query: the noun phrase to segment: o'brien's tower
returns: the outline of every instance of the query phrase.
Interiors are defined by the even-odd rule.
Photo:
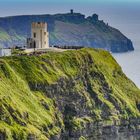
[[[49,48],[49,34],[47,30],[47,23],[41,22],[33,22],[31,26],[31,38],[28,38],[27,40],[27,44],[28,48],[36,48],[38,49]]]

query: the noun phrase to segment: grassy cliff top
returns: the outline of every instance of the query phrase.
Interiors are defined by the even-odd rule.
[[[66,93],[72,90],[75,95],[85,99],[84,103],[89,111],[91,110],[91,115],[85,117],[93,121],[100,120],[114,120],[134,118],[138,118],[140,115],[138,107],[140,100],[140,90],[136,87],[132,81],[128,79],[113,57],[108,52],[98,49],[93,49],[83,48],[85,49],[60,52],[48,52],[40,56],[18,56],[4,57],[0,59],[0,132],[8,139],[26,139],[34,134],[39,139],[48,139],[52,136],[61,133],[62,129],[66,128],[64,121],[65,112],[61,111],[57,105],[58,97],[64,100],[66,96],[70,100]],[[70,119],[71,119],[74,128],[77,127],[81,127],[80,124],[83,120],[83,116],[72,115]],[[55,85],[62,79],[66,85],[66,81],[70,81],[75,82],[71,89],[65,89],[64,85],[59,87],[59,89],[55,89]],[[54,95],[48,96],[47,92],[51,89],[53,84],[54,88]],[[78,109],[78,104],[73,98],[73,103],[77,104]],[[108,112],[108,114],[104,115],[104,111]],[[85,81],[81,79],[85,77]]]

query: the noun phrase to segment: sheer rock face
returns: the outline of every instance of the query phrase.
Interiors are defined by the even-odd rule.
[[[139,110],[140,100],[140,91],[133,82],[128,79],[122,71],[120,67],[114,59],[109,53],[109,52],[98,49],[85,49],[61,52],[50,52],[37,56],[14,56],[1,58],[0,63],[0,79],[1,77],[0,86],[0,138],[5,140],[9,139],[48,140],[46,139],[55,140],[77,140],[81,139],[96,140],[100,140],[104,139],[111,140],[128,139],[134,136],[139,138],[140,130],[140,114]]]
[[[20,16],[10,17],[0,18],[0,33],[1,31],[0,40],[0,45],[8,47],[14,45],[26,45],[26,38],[31,36],[30,35],[30,27],[32,22],[37,22],[39,21],[48,23],[48,25],[50,36],[50,45],[75,46],[82,46],[98,48],[102,48],[107,50],[111,52],[123,52],[130,51],[134,50],[131,40],[126,37],[118,30],[109,26],[109,25],[98,19],[98,15],[94,14],[93,15],[86,18],[84,17],[86,16],[79,13],[67,13],[67,14],[45,15]]]

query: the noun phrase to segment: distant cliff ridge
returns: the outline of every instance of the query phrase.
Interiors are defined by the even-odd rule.
[[[123,52],[130,51],[134,50],[131,40],[124,36],[120,31],[116,29],[111,27],[103,21],[98,19],[98,15],[97,14],[93,14],[93,15],[86,18],[84,14],[78,13],[74,13],[71,9],[70,13],[61,14],[49,15],[50,14],[42,15],[36,15],[16,16],[10,17],[0,18],[0,45],[6,47],[8,47],[14,45],[25,45],[26,43],[26,38],[31,36],[30,35],[30,28],[32,22],[36,22],[40,21],[47,22],[50,35],[50,45],[59,45],[66,46],[64,45],[73,46],[82,46],[98,48],[102,48],[112,52]]]

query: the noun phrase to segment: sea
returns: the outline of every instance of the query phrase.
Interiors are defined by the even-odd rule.
[[[123,53],[116,53],[112,54],[122,68],[123,71],[127,76],[130,79],[140,88],[140,21],[139,17],[138,17],[134,19],[115,21],[113,25],[118,29],[130,39],[132,40],[134,48],[134,51]]]
[[[138,87],[140,88],[140,49],[136,48],[135,49],[133,52],[121,53],[117,54],[113,54],[114,58],[115,58],[122,68],[123,72],[127,75],[127,77],[133,81],[137,86]]]

